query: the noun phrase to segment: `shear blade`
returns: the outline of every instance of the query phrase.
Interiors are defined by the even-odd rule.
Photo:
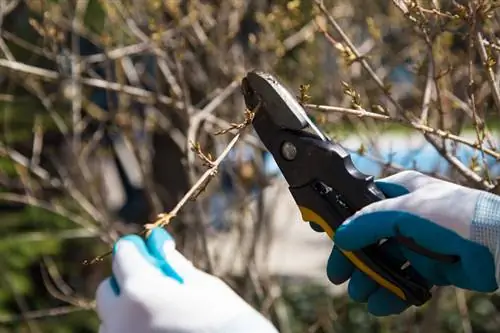
[[[242,88],[248,108],[255,108],[258,101],[263,103],[262,108],[268,113],[275,124],[283,128],[295,130],[301,130],[307,127],[314,128],[314,124],[311,122],[304,109],[291,93],[270,74],[256,71],[252,71],[247,74],[242,83]]]

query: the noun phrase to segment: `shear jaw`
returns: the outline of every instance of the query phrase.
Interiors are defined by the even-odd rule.
[[[257,106],[259,101],[262,103],[261,107],[268,113],[274,124],[284,129],[299,130],[306,129],[325,141],[331,140],[320,130],[316,126],[309,118],[301,104],[296,99],[275,77],[268,73],[257,71],[250,71],[243,80],[241,86],[247,107],[253,109]]]
[[[242,90],[245,97],[245,101],[248,107],[256,107],[259,100],[262,104],[260,108],[264,108],[276,125],[280,127],[295,130],[300,130],[309,126],[309,120],[305,112],[302,107],[289,91],[282,85],[271,75],[263,72],[252,71],[248,73],[242,82]]]

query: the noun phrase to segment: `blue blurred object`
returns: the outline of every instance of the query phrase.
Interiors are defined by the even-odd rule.
[[[446,159],[439,154],[431,144],[424,144],[421,148],[414,150],[410,150],[403,146],[400,150],[386,151],[381,151],[382,157],[384,162],[390,162],[406,169],[415,169],[424,172],[436,172],[441,174],[445,174],[450,170],[450,166]],[[372,149],[368,149],[368,152],[362,156],[357,153],[352,153],[353,162],[359,170],[367,174],[378,176],[382,170],[382,165],[372,160],[368,156],[373,156],[375,155]],[[477,156],[479,164],[482,159],[479,151],[467,146],[460,144],[457,148],[456,156],[464,165],[469,165],[472,158]],[[490,156],[485,156],[486,164],[493,175],[499,174],[500,167],[494,158]]]
[[[281,172],[277,164],[270,153],[266,150],[263,154],[264,166],[264,171],[266,176],[268,177],[272,177],[276,176],[281,175]]]
[[[228,219],[226,217],[228,209],[231,203],[230,199],[231,197],[231,190],[226,189],[220,192],[214,193],[210,198],[209,207],[210,225],[214,230],[219,232],[223,231],[227,231],[229,227]]]
[[[389,72],[388,77],[388,81],[392,83],[393,85],[402,83],[411,84],[413,85],[415,81],[415,74],[411,71],[412,60],[408,57],[404,62],[396,66]]]
[[[426,144],[417,149],[409,149],[404,146],[399,149],[378,151],[382,156],[382,163],[373,160],[370,156],[377,156],[372,148],[368,149],[363,155],[355,152],[351,152],[351,157],[356,167],[362,172],[366,174],[377,176],[381,173],[383,165],[381,164],[390,162],[403,168],[408,169],[416,169],[423,172],[435,172],[443,174],[450,170],[450,165],[430,144]],[[481,162],[481,156],[479,151],[467,146],[460,144],[457,148],[457,158],[467,166],[471,160],[475,155]],[[265,166],[265,171],[267,176],[281,175],[279,168],[270,154],[266,152],[264,160]],[[493,157],[486,155],[485,160],[491,173],[495,175],[500,174],[500,165]]]

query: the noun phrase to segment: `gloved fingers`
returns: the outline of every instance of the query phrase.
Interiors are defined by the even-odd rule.
[[[380,211],[367,214],[363,214],[348,221],[341,225],[336,231],[335,240],[339,247],[348,250],[355,250],[377,242],[378,240],[395,236],[397,232],[404,236],[412,238],[419,245],[437,253],[452,255],[459,255],[461,251],[459,245],[463,239],[459,235],[428,220],[406,212],[405,211]],[[387,201],[400,199],[401,198],[389,199]]]
[[[392,183],[379,180],[375,181],[375,182],[379,190],[380,190],[384,193],[387,198],[392,198],[408,194],[410,193],[408,189],[403,186],[396,183]]]
[[[154,277],[161,277],[161,272],[158,268],[158,260],[149,254],[147,247],[143,240],[138,235],[129,235],[122,238],[116,242],[113,251],[113,261],[112,266],[113,274],[119,288],[123,287],[127,280],[143,276]]]
[[[328,259],[327,270],[327,275],[329,279],[333,284],[338,285],[342,284],[350,278],[353,272],[354,268],[353,264],[344,256],[337,246],[334,246],[330,255]]]
[[[376,291],[372,293],[368,300],[367,308],[370,313],[376,316],[387,316],[400,313],[407,309],[409,305],[391,292],[383,287],[379,287]]]
[[[377,243],[381,239],[394,236],[394,227],[396,224],[398,217],[398,213],[382,211],[355,216],[342,224],[336,231],[334,238],[334,242],[341,248],[345,250],[356,250],[371,244]],[[385,201],[396,200],[394,199],[387,199]]]
[[[162,262],[164,267],[163,270],[168,276],[182,282],[184,278],[196,272],[196,269],[189,260],[176,250],[175,246],[175,242],[171,235],[163,228],[153,228],[150,235],[147,239],[146,243],[150,253]]]
[[[360,302],[367,302],[371,294],[375,292],[379,288],[378,284],[364,273],[358,269],[354,269],[354,271],[349,282],[348,289],[348,293],[351,298],[355,301]]]
[[[360,216],[342,225],[336,232],[335,241],[338,246],[347,250],[356,250],[375,243],[380,239],[394,236],[396,228],[403,235],[412,238],[417,244],[434,252],[449,255],[460,255],[459,263],[451,264],[439,262],[412,251],[402,245],[400,247],[404,255],[419,273],[433,285],[448,285],[452,284],[465,289],[482,290],[492,291],[497,289],[493,259],[487,248],[464,239],[454,232],[444,228],[426,219],[404,212],[378,212]]]
[[[442,273],[446,278],[448,285],[452,285],[459,288],[468,289],[472,287],[474,289],[471,283],[472,282],[467,273],[470,268],[468,267],[463,267],[462,263],[455,264],[448,264],[442,267]],[[464,273],[465,270],[465,275]]]
[[[481,292],[493,292],[499,287],[495,278],[495,265],[493,257],[488,248],[468,240],[463,240],[460,246],[463,251],[460,262],[453,264],[453,271],[450,270],[449,275],[449,279],[457,286],[461,288],[475,290]]]
[[[117,295],[113,289],[111,282],[111,278],[107,278],[100,283],[96,291],[96,297],[95,295],[96,302],[97,312],[101,321],[102,321],[116,311],[116,307]]]
[[[406,170],[378,180],[377,179],[377,183],[390,183],[399,185],[408,190],[406,191],[412,192],[424,186],[431,184],[431,183],[442,182],[442,180],[435,179],[417,171],[411,170]]]
[[[443,286],[450,285],[450,281],[444,272],[451,264],[439,262],[428,258],[412,251],[403,246],[401,248],[403,255],[411,264],[414,269],[422,275],[422,277],[428,281],[433,285],[439,286]]]
[[[416,243],[425,248],[434,252],[447,255],[461,255],[465,252],[461,245],[464,240],[460,235],[433,222],[421,217],[405,212],[400,212],[395,220],[394,224],[397,228],[400,234],[407,237],[411,237]]]
[[[348,293],[350,297],[354,300],[358,302],[367,302],[370,296],[380,287],[379,284],[363,272],[355,267],[354,268],[349,282],[348,289]],[[393,242],[385,242],[382,248],[383,253],[398,261],[402,263],[407,260],[402,253],[398,244]]]

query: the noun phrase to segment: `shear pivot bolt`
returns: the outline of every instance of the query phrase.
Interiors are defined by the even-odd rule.
[[[292,143],[288,142],[284,142],[281,147],[281,153],[283,157],[287,160],[294,160],[297,154],[297,148]]]

